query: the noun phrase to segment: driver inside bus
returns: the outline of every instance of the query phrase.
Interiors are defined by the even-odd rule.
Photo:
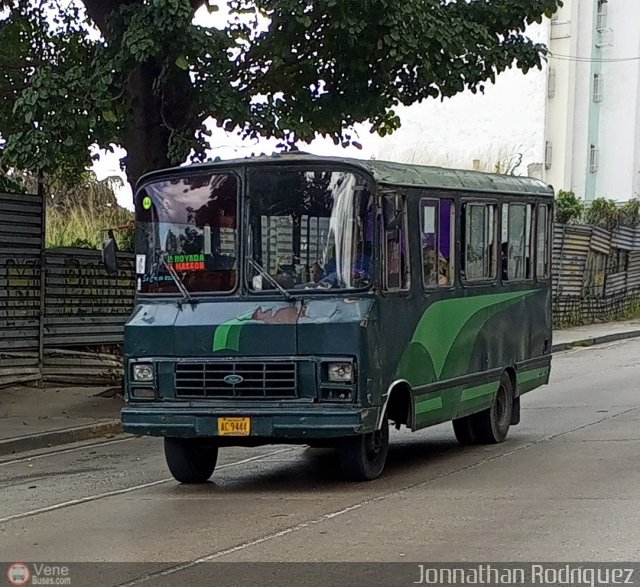
[[[351,287],[362,287],[368,284],[371,279],[371,243],[360,241],[353,251],[351,262]],[[332,288],[345,287],[344,279],[345,275],[338,275],[337,266],[335,256],[325,263],[324,271],[317,262],[312,267],[311,273],[313,282],[317,287]],[[346,274],[346,267],[342,272]]]

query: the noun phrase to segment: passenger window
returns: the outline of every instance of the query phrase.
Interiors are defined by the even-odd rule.
[[[550,276],[549,251],[550,247],[549,242],[549,207],[545,205],[538,206],[537,225],[537,248],[536,252],[537,266],[537,278],[547,278]]]
[[[496,278],[497,237],[496,206],[492,204],[474,204],[464,205],[464,243],[465,279],[470,280],[484,280]]]
[[[529,204],[518,204],[512,203],[503,205],[503,217],[501,252],[501,271],[503,280],[523,280],[532,278],[531,253],[532,213],[534,208]]]
[[[421,239],[423,274],[423,283],[426,288],[430,288],[442,286],[449,286],[453,283],[454,267],[454,220],[455,208],[453,200],[425,200],[421,200]]]
[[[384,286],[386,290],[391,291],[407,290],[410,286],[409,254],[408,250],[406,206],[404,197],[395,194],[384,196],[383,201],[384,234],[383,243],[384,271]]]

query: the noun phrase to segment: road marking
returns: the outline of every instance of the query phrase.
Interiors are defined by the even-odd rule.
[[[159,480],[94,495],[67,501],[21,513],[8,516],[0,519],[0,524],[53,511],[94,501],[109,497],[121,495],[174,481],[173,476]],[[275,451],[262,455],[258,455],[216,467],[216,470],[224,469],[234,467],[251,462],[262,460],[270,457],[276,455],[296,450],[296,446]]]
[[[426,481],[418,481],[395,490],[366,499],[357,503],[283,529],[237,545],[187,562],[178,564],[157,572],[147,574],[127,582],[119,584],[115,587],[132,587],[161,577],[168,576],[252,547],[299,531],[323,523],[364,507],[399,495],[414,488],[424,486],[447,477],[473,469],[538,445],[547,441],[570,434],[638,409],[634,407],[619,413],[608,415],[596,421],[578,427],[574,429],[546,436],[506,451],[440,474]]]

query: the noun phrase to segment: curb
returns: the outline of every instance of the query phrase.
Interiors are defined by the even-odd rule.
[[[636,338],[640,337],[640,330],[633,330],[635,331],[630,331],[594,337],[573,341],[566,343],[562,343],[552,346],[552,353],[560,352],[571,349],[575,347],[587,347],[622,340]]]
[[[37,434],[15,437],[4,440],[0,440],[0,456],[5,456],[13,454],[81,441],[87,440],[109,435],[122,433],[121,421],[118,419],[114,419],[84,426],[65,428]]]

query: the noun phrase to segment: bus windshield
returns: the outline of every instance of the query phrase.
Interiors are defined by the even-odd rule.
[[[180,289],[175,280],[180,280],[187,292],[229,293],[235,289],[237,284],[238,204],[239,183],[235,175],[227,173],[210,173],[206,174],[186,176],[155,182],[147,185],[137,194],[136,259],[137,291],[141,293],[177,293]]]
[[[249,226],[247,271],[250,290],[255,292],[278,289],[294,290],[345,289],[360,289],[368,287],[372,280],[372,258],[374,223],[374,209],[372,192],[369,183],[362,177],[350,172],[318,168],[314,169],[258,167],[248,171]]]

